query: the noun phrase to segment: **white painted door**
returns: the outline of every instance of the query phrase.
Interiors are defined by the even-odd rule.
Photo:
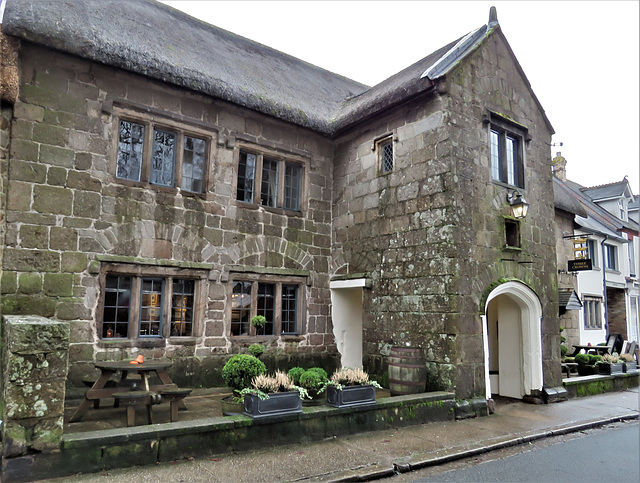
[[[362,288],[357,287],[355,288],[337,288],[331,290],[333,330],[338,350],[341,355],[341,361],[342,367],[362,367]]]
[[[503,295],[497,298],[498,308],[498,318],[497,329],[498,339],[499,391],[499,395],[520,399],[523,395],[522,366],[522,347],[521,310],[517,303],[512,300],[507,296]]]

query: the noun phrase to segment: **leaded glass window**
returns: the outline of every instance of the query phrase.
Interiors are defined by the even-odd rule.
[[[203,192],[204,179],[206,155],[206,142],[205,140],[189,136],[184,136],[184,144],[182,164],[182,189],[197,193]]]
[[[173,186],[174,169],[175,161],[176,135],[173,133],[157,129],[154,130],[153,150],[151,164],[150,183],[165,186]]]
[[[251,153],[240,152],[237,185],[237,200],[252,203],[253,201],[253,194],[255,177],[256,163],[256,155]]]
[[[284,195],[284,209],[299,211],[300,195],[301,168],[300,165],[290,163],[285,163],[285,170]]]
[[[127,338],[129,333],[129,324],[131,293],[131,277],[125,276],[107,276],[105,283],[102,335],[103,338]]]
[[[263,315],[266,319],[266,323],[263,328],[256,331],[260,335],[274,335],[275,295],[275,284],[260,283],[258,284],[257,305],[257,315]]]
[[[251,290],[252,286],[250,282],[245,282],[237,281],[233,283],[231,306],[231,335],[239,336],[240,335],[248,335],[250,330],[251,304]]]
[[[393,148],[393,144],[391,138],[380,143],[379,147],[380,151],[381,163],[382,173],[387,173],[392,171],[394,166]]]
[[[297,285],[286,285],[282,284],[281,311],[281,329],[283,334],[293,334],[297,333]]]
[[[261,204],[266,206],[275,207],[277,206],[278,191],[278,161],[265,158],[263,160],[261,190]]]
[[[142,278],[141,303],[139,333],[140,337],[159,337],[161,334],[163,288],[164,280],[160,278]]]
[[[143,159],[143,150],[145,126],[129,121],[121,120],[119,126],[118,150],[117,159],[116,177],[118,178],[136,181],[140,181],[141,171]]]
[[[183,280],[173,279],[172,305],[171,336],[193,336],[193,322],[194,296],[195,284],[194,280]]]

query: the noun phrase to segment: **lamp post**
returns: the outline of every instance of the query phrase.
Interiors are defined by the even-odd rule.
[[[513,215],[516,219],[521,219],[525,218],[528,212],[529,204],[526,200],[516,189],[512,191],[507,191],[507,201],[511,208]]]

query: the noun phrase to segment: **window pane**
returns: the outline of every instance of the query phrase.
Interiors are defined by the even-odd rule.
[[[491,173],[492,179],[500,181],[500,159],[499,132],[492,130],[490,135],[491,153]]]
[[[173,280],[172,305],[171,336],[191,336],[193,332],[194,289],[195,287],[195,280]]]
[[[285,167],[284,206],[285,209],[294,210],[299,210],[300,180],[301,167],[298,164],[286,163]]]
[[[262,176],[261,199],[261,204],[265,206],[275,207],[277,206],[278,174],[278,161],[263,158]]]
[[[116,175],[117,178],[140,181],[140,177],[143,155],[144,133],[144,125],[122,120],[121,119],[119,127],[119,136]]]
[[[517,185],[517,176],[516,169],[517,171],[516,160],[517,160],[516,143],[515,139],[508,136],[506,138],[506,153],[507,175],[507,180],[508,184],[513,185]]]
[[[237,186],[237,200],[252,203],[253,201],[253,197],[255,174],[256,164],[257,158],[255,154],[240,152],[239,160]]]
[[[182,166],[182,184],[181,188],[188,191],[200,193],[203,191],[206,153],[206,141],[198,138],[185,136],[184,141],[184,148]]]
[[[297,285],[283,285],[282,288],[282,301],[281,299],[282,307],[281,311],[282,323],[282,333],[287,334],[293,334],[297,333]]]
[[[162,308],[163,279],[154,279],[146,278],[142,280],[141,302],[139,336],[144,337],[159,337],[161,334]]]
[[[384,144],[380,144],[381,154],[381,160],[382,172],[385,173],[392,171],[394,162],[393,155],[393,145],[391,140],[389,140],[384,142]]]
[[[102,338],[127,338],[129,325],[129,306],[131,295],[130,291],[131,281],[130,277],[118,276],[107,276],[105,285],[104,304],[102,334]]]
[[[153,151],[152,155],[151,166],[150,183],[165,186],[173,186],[173,182],[175,158],[176,134],[156,129],[154,133]]]
[[[231,307],[232,311],[231,324],[231,335],[237,336],[242,335],[248,335],[250,327],[251,299],[251,282],[234,282],[233,285]]]
[[[275,296],[275,285],[272,284],[258,283],[257,310],[257,315],[263,315],[266,319],[266,323],[264,327],[256,332],[262,335],[274,335]]]

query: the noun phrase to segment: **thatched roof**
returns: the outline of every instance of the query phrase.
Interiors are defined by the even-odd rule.
[[[201,21],[153,0],[7,0],[2,26],[3,33],[38,44],[170,83],[237,104],[314,130],[326,135],[333,135],[350,124],[433,87],[435,78],[445,73],[440,71],[436,76],[423,75],[439,61],[443,65],[443,59],[456,62],[481,41],[488,29],[484,26],[474,32],[471,46],[467,35],[465,44],[454,41],[373,88],[315,66],[271,48]]]

